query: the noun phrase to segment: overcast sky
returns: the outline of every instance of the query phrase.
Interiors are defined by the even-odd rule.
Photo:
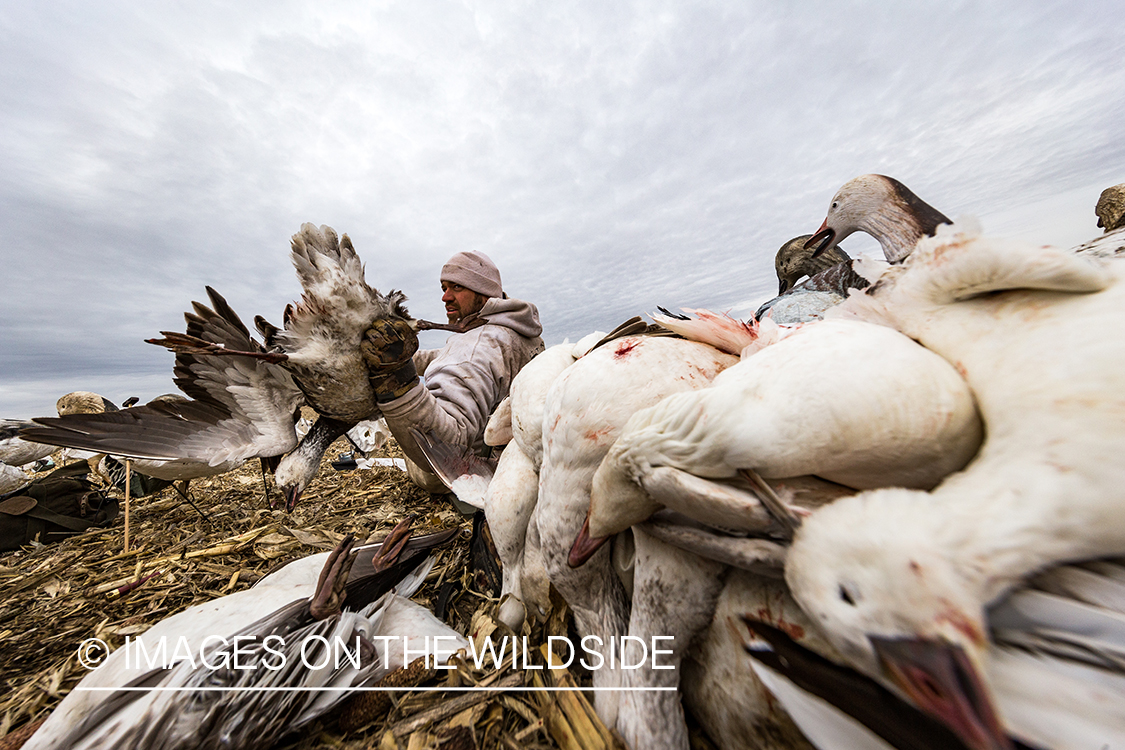
[[[11,0],[0,5],[0,279],[0,418],[51,415],[56,397],[72,390],[95,390],[115,401],[170,392],[172,355],[141,340],[163,330],[183,330],[182,312],[212,284],[248,322],[258,313],[275,322],[300,290],[288,258],[289,238],[306,220],[350,234],[374,287],[404,289],[416,317],[442,320],[438,269],[457,250],[483,250],[500,265],[507,293],[538,304],[549,345],[613,325],[658,306],[724,309],[744,317],[776,290],[772,256],[784,240],[817,229],[835,190],[849,178],[875,171],[896,177],[949,216],[978,216],[987,232],[1070,246],[1098,234],[1093,208],[1102,188],[1125,181],[1125,25],[1118,2],[691,2],[578,0],[564,3],[407,1],[391,2],[88,3]],[[869,239],[855,236],[844,249],[875,250]],[[439,345],[444,334],[428,333],[422,345]]]

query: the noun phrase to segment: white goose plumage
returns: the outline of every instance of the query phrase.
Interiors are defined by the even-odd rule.
[[[407,598],[421,585],[434,560],[423,561],[429,548],[446,540],[453,534],[445,533],[408,541],[391,568],[372,567],[372,557],[384,552],[383,543],[357,548],[347,585],[361,608],[309,623],[304,614],[333,553],[321,553],[293,562],[246,590],[197,605],[158,623],[126,647],[117,650],[69,694],[24,746],[28,750],[52,748],[127,748],[270,747],[281,736],[327,711],[347,695],[345,691],[205,692],[170,690],[120,693],[85,689],[140,685],[165,688],[216,687],[334,687],[366,684],[403,665],[401,638],[409,638],[407,649],[414,654],[435,653],[433,636],[442,636],[438,650],[445,654],[467,646],[466,640]],[[236,634],[248,638],[243,657],[249,664],[262,655],[259,643],[268,632],[280,635],[285,646],[274,643],[273,649],[285,650],[316,634],[331,640],[337,635],[351,645],[359,634],[373,646],[358,670],[341,661],[341,671],[331,663],[320,669],[306,669],[297,654],[288,654],[286,669],[259,668],[243,670],[193,668],[188,654],[198,663],[203,652],[212,665],[222,661],[221,638],[231,644]],[[161,642],[174,668],[154,671],[142,653],[159,654]],[[403,524],[384,541],[396,548],[402,542]],[[354,588],[367,583],[376,586],[367,592]]]
[[[605,537],[648,517],[663,505],[715,526],[760,531],[768,517],[754,496],[729,483],[742,470],[751,470],[766,478],[794,477],[811,474],[857,489],[890,486],[930,487],[969,461],[981,442],[980,424],[970,391],[954,367],[901,334],[882,326],[854,321],[824,321],[806,325],[743,359],[719,375],[709,389],[677,394],[633,415],[594,476],[588,532],[591,538]]]
[[[589,508],[591,483],[595,470],[632,413],[676,392],[707,387],[721,370],[737,361],[734,357],[698,343],[665,337],[627,336],[598,347],[566,369],[553,383],[548,393],[543,420],[543,459],[534,521],[547,574],[572,609],[580,636],[595,635],[605,643],[626,633],[628,609],[625,590],[614,573],[608,550],[602,550],[580,568],[572,568],[568,561],[572,543],[582,527]],[[596,709],[608,726],[618,725],[617,693],[598,692],[595,699]],[[620,670],[602,669],[593,673],[594,685],[613,687],[620,683]],[[645,728],[644,714],[625,719],[626,740],[637,746],[647,746],[629,737],[628,727]]]
[[[1095,747],[1125,745],[1125,630],[1122,609],[1090,615],[1102,624],[1098,641],[1090,641],[1089,607],[1067,599],[1009,595],[1037,572],[1061,563],[1125,555],[1125,507],[1119,498],[1125,472],[1119,453],[1125,439],[1125,340],[1111,333],[1125,323],[1125,263],[1092,261],[1070,252],[953,233],[922,241],[909,260],[868,294],[850,299],[839,311],[894,326],[957,366],[973,390],[988,437],[975,461],[928,493],[900,489],[874,491],[839,501],[814,514],[800,530],[789,556],[786,576],[794,595],[853,666],[875,677],[893,676],[921,707],[950,724],[974,748],[1007,747],[1002,730],[1042,747]],[[1125,243],[1124,232],[1107,236],[1085,250],[1088,255],[1117,255]],[[1000,624],[1036,644],[1034,653],[1007,646]],[[1025,605],[1034,600],[1053,618],[1048,629]],[[965,685],[977,685],[978,695],[965,695]]]

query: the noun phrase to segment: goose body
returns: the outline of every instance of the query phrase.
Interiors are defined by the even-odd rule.
[[[531,605],[533,614],[545,615],[550,605],[546,579],[538,546],[528,549],[529,528],[539,494],[539,474],[543,453],[543,416],[548,393],[555,380],[606,334],[596,331],[575,343],[566,343],[550,347],[532,359],[513,380],[509,395],[490,419],[485,439],[491,444],[506,445],[494,469],[475,458],[469,449],[448,445],[437,446],[434,439],[418,440],[430,464],[460,500],[484,510],[502,567],[500,620],[518,633]]]
[[[1044,747],[1081,747],[1083,737],[1112,745],[1125,743],[1124,676],[1119,667],[1084,667],[1061,649],[1030,656],[1005,646],[986,607],[1003,601],[1037,572],[1059,564],[1125,554],[1125,506],[1119,501],[1125,470],[1117,455],[1125,439],[1125,341],[1103,333],[1125,323],[1125,263],[1093,260],[1071,252],[954,233],[922,241],[909,260],[865,296],[849,300],[837,311],[894,326],[955,365],[971,387],[988,434],[977,458],[929,492],[887,488],[841,500],[813,514],[798,532],[787,565],[787,579],[796,598],[854,667],[876,678],[897,680],[919,706],[951,724],[971,747],[1006,747],[1003,731]],[[1057,642],[1083,641],[1081,609],[1057,603],[1061,613],[1051,629]],[[1125,232],[1101,239],[1089,255],[1116,256],[1125,244]],[[927,674],[941,688],[941,704],[909,677]],[[1098,648],[1108,654],[1123,652],[1125,634]],[[975,684],[982,697],[964,699],[964,685]],[[951,665],[945,679],[934,671],[941,664]]]
[[[34,423],[26,420],[0,420],[0,463],[13,467],[20,467],[48,456],[57,449],[55,446],[23,440],[19,436],[20,431],[29,427],[35,427]]]
[[[0,495],[15,491],[25,486],[30,483],[31,477],[18,467],[0,462]]]
[[[365,332],[375,319],[391,318],[410,319],[404,307],[405,295],[395,290],[384,296],[365,282],[363,265],[347,235],[338,236],[331,227],[305,223],[292,239],[291,257],[303,290],[302,301],[286,306],[283,328],[277,328],[258,316],[254,321],[265,337],[266,347],[282,355],[281,364],[290,372],[311,406],[320,414],[352,425],[363,420],[377,418],[379,414],[360,347]]]
[[[825,321],[801,327],[721,373],[709,389],[677,394],[633,415],[594,476],[588,532],[592,538],[604,537],[651,515],[664,503],[677,502],[676,510],[713,525],[760,530],[764,514],[759,502],[727,502],[713,481],[737,479],[739,470],[752,470],[764,477],[783,478],[810,474],[857,489],[896,485],[928,488],[969,461],[980,443],[981,430],[970,390],[952,365],[900,334],[879,325],[849,321]],[[676,490],[664,493],[658,486],[673,481]]]
[[[303,625],[322,570],[326,570],[333,553],[322,553],[295,561],[258,582],[253,588],[197,605],[159,622],[127,646],[115,651],[73,690],[25,745],[28,750],[61,746],[88,748],[133,747],[270,747],[273,740],[329,709],[347,693],[284,692],[264,693],[165,691],[119,693],[85,688],[107,688],[138,684],[168,688],[225,684],[231,670],[192,669],[191,660],[200,665],[200,654],[207,653],[210,664],[220,663],[223,654],[208,643],[231,642],[236,635],[260,639],[266,633],[279,634],[286,648],[314,635],[353,643],[357,633],[373,643],[379,659],[366,661],[360,670],[302,669],[299,654],[285,661],[297,668],[277,671],[265,668],[243,670],[245,684],[236,681],[228,686],[253,687],[256,679],[276,687],[320,686],[327,684],[365,684],[402,665],[402,637],[409,638],[407,649],[417,654],[432,649],[432,636],[448,638],[441,647],[443,652],[466,646],[466,640],[406,599],[423,581],[433,561],[422,562],[429,546],[449,538],[449,533],[409,541],[398,562],[387,568],[370,566],[382,548],[381,543],[360,548],[349,578],[349,596],[355,596],[357,608],[312,625]],[[230,711],[247,713],[233,735],[214,736],[215,726],[202,721],[199,705],[221,704],[230,700]],[[155,671],[143,653],[168,655],[173,669]],[[261,705],[236,706],[240,698],[265,695]],[[252,648],[248,646],[243,657],[250,662]],[[376,640],[379,635],[392,636],[391,642]],[[359,585],[373,586],[365,592]]]
[[[607,549],[596,553],[584,567],[573,568],[568,564],[569,550],[587,515],[594,472],[632,413],[676,392],[707,387],[719,372],[737,361],[735,357],[699,343],[666,337],[628,336],[598,346],[559,375],[548,392],[543,417],[543,460],[539,475],[539,493],[533,523],[547,576],[571,607],[580,636],[595,635],[604,643],[626,633],[628,613],[626,592],[616,575]],[[617,693],[599,692],[595,699],[597,710],[607,725],[617,724]],[[620,670],[597,669],[592,676],[597,687],[620,684]]]

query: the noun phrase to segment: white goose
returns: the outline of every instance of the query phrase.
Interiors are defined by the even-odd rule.
[[[642,520],[664,505],[715,527],[763,531],[771,519],[753,494],[730,482],[747,470],[772,479],[812,474],[857,489],[887,486],[930,487],[969,461],[979,445],[982,433],[971,393],[954,367],[901,334],[882,326],[854,321],[825,321],[803,326],[752,354],[718,376],[710,388],[675,395],[633,415],[594,476],[587,536],[574,543],[577,558],[590,553],[599,540]]]
[[[528,613],[527,604],[537,617],[547,613],[549,606],[546,575],[537,543],[528,555],[527,539],[538,494],[539,473],[543,452],[543,414],[549,389],[558,376],[591,349],[606,334],[597,331],[574,343],[566,343],[550,347],[532,359],[514,378],[509,393],[491,417],[485,433],[485,444],[504,447],[497,464],[479,459],[467,448],[444,443],[433,436],[415,433],[416,441],[437,474],[461,501],[484,511],[502,568],[500,620],[518,633]]]
[[[35,426],[33,422],[23,420],[5,419],[0,421],[0,463],[13,468],[21,467],[45,457],[57,450],[55,446],[23,440],[19,436],[21,430]]]
[[[923,241],[904,265],[893,270],[877,288],[842,305],[839,311],[892,325],[955,364],[973,389],[988,437],[975,461],[928,493],[900,489],[875,491],[839,501],[814,514],[800,529],[788,558],[787,579],[795,597],[853,666],[870,675],[893,680],[922,708],[948,724],[973,748],[1007,747],[1002,730],[1042,747],[1125,747],[1124,607],[1118,602],[1116,614],[1063,599],[1013,595],[999,614],[985,612],[1037,572],[1056,564],[1125,554],[1125,507],[1119,499],[1125,471],[1119,455],[1125,436],[1125,340],[1105,333],[1125,325],[1125,264],[1093,262],[1073,253],[952,233]],[[1037,634],[1035,653],[1007,648],[993,629],[1000,627]],[[1125,243],[1125,231],[1092,243],[1088,254],[1116,255]]]
[[[596,468],[632,413],[676,392],[707,387],[718,372],[738,360],[703,344],[665,337],[628,336],[599,346],[568,368],[555,380],[548,393],[543,420],[543,456],[534,524],[548,576],[573,611],[580,636],[595,635],[604,643],[625,633],[628,608],[625,591],[615,575],[606,549],[593,556],[588,564],[576,569],[567,564],[571,544],[583,525],[589,507],[591,482]],[[594,700],[600,716],[610,726],[617,724],[617,693],[599,692]],[[596,686],[615,686],[620,680],[619,670],[601,669],[592,674]]]
[[[300,559],[261,580],[253,588],[197,605],[156,624],[128,646],[117,650],[70,693],[24,746],[28,750],[59,747],[90,748],[271,747],[281,736],[324,713],[348,694],[344,691],[210,692],[175,691],[121,692],[86,689],[128,686],[200,687],[316,687],[366,684],[403,665],[403,637],[411,654],[446,654],[467,646],[467,641],[407,598],[420,586],[433,562],[424,560],[432,547],[451,538],[450,531],[407,541],[408,522],[396,527],[383,542],[351,550],[350,540],[333,551]],[[304,669],[298,652],[286,653],[287,669],[271,669],[260,664],[262,636],[277,633],[285,644],[271,644],[278,651],[300,646],[304,637],[340,635],[349,645],[361,634],[362,667]],[[236,635],[246,637],[241,658],[259,668],[239,670],[190,669],[205,651],[212,665],[223,659],[220,638],[231,644]],[[167,670],[153,669],[140,652],[163,655],[177,665]],[[358,610],[339,610],[342,582],[347,581],[346,596]],[[444,638],[435,648],[434,635]]]

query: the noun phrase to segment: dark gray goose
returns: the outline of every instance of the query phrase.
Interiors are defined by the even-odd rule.
[[[812,277],[840,263],[850,260],[850,256],[841,247],[835,246],[813,257],[816,247],[807,247],[806,243],[814,236],[807,234],[793,238],[782,245],[775,255],[775,269],[779,282],[778,296],[784,294],[795,286],[805,276]]]

